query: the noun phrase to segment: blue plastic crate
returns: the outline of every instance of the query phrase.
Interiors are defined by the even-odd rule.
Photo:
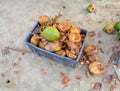
[[[80,52],[76,60],[70,59],[72,58],[64,57],[63,57],[57,54],[51,52],[38,47],[30,43],[30,39],[32,36],[33,31],[36,29],[39,23],[37,22],[31,30],[30,32],[25,39],[25,42],[27,46],[31,49],[33,53],[38,54],[40,56],[44,56],[53,60],[61,63],[65,65],[67,65],[73,68],[75,68],[76,64],[79,62],[80,58],[82,56],[84,45],[85,47],[85,41],[84,41],[82,46],[80,50]],[[87,35],[87,31],[83,29],[81,33]]]

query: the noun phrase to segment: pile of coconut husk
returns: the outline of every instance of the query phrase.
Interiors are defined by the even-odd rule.
[[[76,59],[77,58],[81,48],[84,40],[85,38],[85,34],[81,33],[82,29],[83,28],[77,27],[74,25],[69,21],[63,21],[59,22],[57,21],[61,16],[62,15],[58,15],[53,18],[49,18],[51,17],[44,15],[39,17],[39,24],[37,28],[36,28],[32,34],[32,36],[30,40],[30,44],[31,43],[36,46],[38,47],[46,50],[57,54],[61,56],[68,57],[72,59]]]

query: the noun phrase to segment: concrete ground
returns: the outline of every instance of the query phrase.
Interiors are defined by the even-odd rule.
[[[37,21],[39,16],[43,15],[47,15],[51,17],[52,17],[58,14],[58,12],[63,12],[63,17],[59,20],[63,20],[70,19],[72,23],[76,24],[76,25],[88,30],[88,31],[93,30],[96,32],[96,36],[92,38],[88,36],[86,40],[86,43],[90,44],[94,44],[99,47],[103,49],[104,53],[99,53],[99,60],[105,64],[106,65],[109,58],[106,54],[107,50],[116,43],[117,38],[116,35],[109,35],[105,34],[102,30],[104,25],[108,23],[112,23],[113,24],[118,21],[120,21],[120,0],[0,0],[0,55],[0,91],[96,91],[91,88],[90,83],[93,82],[102,82],[102,77],[104,76],[97,76],[89,78],[87,78],[85,73],[87,69],[87,67],[85,66],[81,66],[79,63],[78,65],[75,69],[68,67],[62,65],[62,64],[52,61],[49,59],[44,57],[40,57],[30,52],[26,52],[25,54],[21,53],[21,50],[25,50],[30,51],[26,45],[25,46],[24,40],[29,31]],[[97,9],[95,13],[89,13],[85,10],[86,8],[90,3],[95,3],[97,7]],[[66,85],[62,84],[62,77],[59,75],[62,71],[66,76],[70,77],[71,81]],[[102,86],[102,87],[101,91],[109,91],[109,87]],[[80,74],[81,78],[80,80],[76,80],[75,76]],[[5,47],[8,47],[16,49],[14,50],[5,50]],[[115,91],[120,91],[120,88],[116,88]],[[99,44],[98,41],[102,41],[102,44]]]

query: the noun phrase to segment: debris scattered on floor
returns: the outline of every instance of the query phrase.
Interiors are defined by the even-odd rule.
[[[79,80],[81,79],[81,76],[80,75],[76,75],[76,79]]]
[[[108,88],[109,86],[110,91],[114,91],[116,88],[120,86],[120,67],[119,69],[120,61],[120,44],[119,43],[117,44],[111,48],[110,47],[110,51],[109,49],[107,56],[109,54],[110,55],[110,59],[108,61],[108,67],[107,68],[108,72],[107,72],[105,77],[104,75],[102,82],[103,80],[103,84],[107,85]]]
[[[65,76],[62,80],[63,85],[64,84],[68,84],[66,83],[70,82],[70,78],[67,76]]]
[[[18,57],[18,61],[21,61],[21,57]]]
[[[13,89],[16,85],[15,83],[10,83],[12,84],[7,84],[7,88],[9,89]]]
[[[67,87],[68,87],[68,84],[64,84],[64,87],[63,85],[62,90]]]
[[[86,45],[84,48],[84,52],[87,56],[95,54],[98,52],[98,48],[94,45]]]
[[[14,67],[18,65],[17,63],[13,63],[13,65]]]
[[[101,89],[102,85],[100,82],[92,82],[91,85],[92,88],[99,91]]]
[[[97,42],[100,44],[102,44],[102,41],[100,40]]]
[[[97,49],[102,53],[104,54],[104,52],[102,48]]]
[[[2,75],[0,76],[5,77],[5,74],[3,73],[0,74]]]
[[[95,32],[93,31],[89,31],[88,34],[92,37],[96,36],[95,35]]]
[[[21,54],[24,55],[25,55],[25,51],[22,51]]]
[[[111,90],[109,91],[114,91],[115,89],[116,88],[120,86],[120,79],[119,81],[118,77],[115,72],[109,75],[106,75],[103,79],[103,85],[105,85]]]
[[[61,72],[60,73],[60,77],[64,77],[65,75],[65,73]]]
[[[120,81],[120,67],[114,65],[115,71]]]
[[[110,54],[111,52],[110,60],[108,62],[108,67],[112,62],[112,68],[114,65],[114,73],[111,74],[106,76],[107,77],[104,77],[103,83],[95,82],[91,83],[91,87],[96,90],[100,90],[101,89],[103,84],[105,84],[109,87],[110,91],[114,91],[116,87],[120,86],[120,67],[118,66],[120,63],[120,45],[119,43],[113,47],[112,49],[111,47],[111,51]],[[96,63],[98,59],[97,60],[95,56],[94,58],[94,54],[96,54],[96,52],[94,53],[89,52],[92,50],[90,47],[91,50],[87,50],[90,49],[86,47],[84,49],[84,53],[82,57],[81,56],[80,64],[83,65],[88,65],[89,67],[88,72],[87,70],[86,75],[89,79],[89,77],[93,76],[93,74],[99,75],[95,73],[95,71],[96,73],[96,67],[99,69],[100,66],[100,70],[98,71],[97,71],[99,74],[99,71],[104,70],[102,74],[107,74],[109,73],[105,70],[109,70],[107,71],[111,70],[100,65],[98,66],[95,66],[93,65],[93,68],[91,65],[95,63]],[[111,31],[109,32],[111,33],[115,32],[113,30],[114,30],[112,26],[112,31],[110,28]],[[98,48],[100,49],[97,48],[99,51],[97,52],[102,52],[102,49]],[[89,35],[92,36],[90,35],[94,36],[91,34],[93,32],[90,32]],[[103,43],[100,41],[98,41],[98,43]],[[92,71],[91,66],[94,70],[95,68],[95,70]],[[95,49],[96,49],[96,48],[92,48]]]
[[[12,73],[16,75],[20,73],[18,72],[20,71],[16,70]]]
[[[10,53],[9,48],[5,47],[6,48],[2,49],[1,50],[2,55],[5,55]]]
[[[41,69],[41,73],[42,75],[46,75],[47,73],[46,69]]]
[[[115,85],[111,85],[110,87],[110,91],[114,91],[116,87]]]
[[[10,82],[10,80],[7,80],[6,83],[9,84]]]
[[[109,58],[109,63],[114,63],[114,65],[120,64],[120,44],[118,42],[118,44],[111,48],[109,52],[109,55],[111,55],[110,60]]]
[[[1,50],[1,53],[4,55],[8,54],[9,52],[10,54],[10,50],[14,51],[21,52],[23,56],[25,53],[33,53],[30,51],[24,50],[22,49],[14,48],[7,46],[9,47],[3,47],[5,48]]]
[[[86,77],[89,78],[94,75],[92,74],[94,73],[92,73],[88,71],[86,73]]]
[[[92,62],[89,66],[89,71],[95,75],[99,75],[98,76],[103,74],[107,71],[106,70],[103,64],[103,63],[96,61],[94,62]]]
[[[61,8],[65,9],[67,7],[64,6]]]
[[[106,72],[106,68],[104,66],[102,62],[101,63],[97,57],[98,49],[95,45],[86,45],[84,49],[84,53],[80,60],[80,64],[83,65],[87,65],[88,67],[88,72],[87,70],[86,75],[88,78],[94,75],[101,75],[105,73]]]

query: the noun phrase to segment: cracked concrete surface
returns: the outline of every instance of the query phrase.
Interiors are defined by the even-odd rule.
[[[29,50],[26,45],[25,46],[24,40],[29,31],[37,21],[39,16],[42,15],[47,15],[52,17],[58,14],[58,12],[62,11],[63,12],[63,16],[60,20],[60,21],[68,19],[70,19],[72,23],[77,24],[75,25],[80,26],[88,31],[93,30],[96,32],[96,36],[92,38],[87,37],[86,42],[86,43],[90,44],[90,43],[94,44],[100,48],[102,48],[105,53],[109,48],[115,44],[117,39],[116,35],[108,35],[106,34],[102,31],[103,27],[106,23],[110,23],[114,24],[114,22],[120,21],[120,16],[116,16],[117,12],[118,13],[120,14],[120,0],[0,0],[0,50],[1,50],[8,46],[12,48],[25,50]],[[62,64],[53,61],[44,57],[40,57],[31,53],[25,53],[23,56],[21,52],[11,50],[7,53],[9,54],[3,55],[1,51],[0,54],[0,91],[96,91],[92,89],[91,90],[90,83],[95,81],[102,82],[101,77],[102,79],[102,76],[87,78],[85,73],[88,67],[84,66],[78,65],[75,69],[63,66]],[[62,79],[62,77],[60,77],[60,72],[64,72],[66,76],[69,76],[71,80],[67,85],[66,87],[61,83]],[[85,10],[86,8],[90,3],[95,3],[97,7],[97,9],[95,13],[89,13]],[[102,53],[99,53],[99,60],[105,64],[107,64],[108,58],[108,56]],[[101,90],[102,91],[109,91],[109,88],[103,86]],[[75,76],[77,75],[81,75],[81,80],[76,80]],[[46,72],[45,76],[44,74],[42,76],[41,71],[43,68]],[[98,40],[102,40],[102,44],[98,44]],[[116,88],[115,91],[120,91],[120,88]],[[6,83],[7,80],[10,80],[10,83]]]

